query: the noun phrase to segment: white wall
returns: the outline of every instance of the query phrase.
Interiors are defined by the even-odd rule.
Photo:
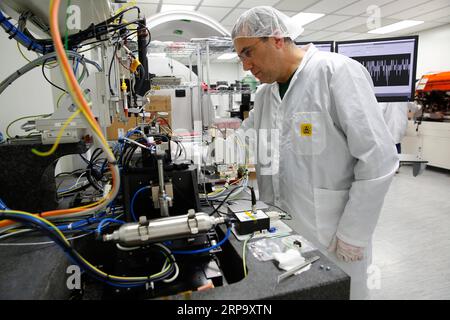
[[[6,138],[5,130],[8,124],[16,119],[24,116],[44,114],[53,112],[53,103],[52,92],[50,86],[43,78],[40,67],[23,76],[15,82],[0,95],[0,130]],[[17,48],[16,41],[9,40],[5,32],[1,28],[0,33],[0,62],[0,81],[2,81],[8,76],[27,63],[27,62],[20,54]],[[13,126],[10,131],[12,135],[25,134],[20,129],[20,123]],[[23,49],[24,54],[33,59],[37,58],[35,54]]]
[[[416,79],[420,78],[424,73],[433,72],[450,71],[450,24],[446,24],[445,26],[435,28],[419,33],[418,62]]]

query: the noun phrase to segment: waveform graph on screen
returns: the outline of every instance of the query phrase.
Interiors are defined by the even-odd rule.
[[[391,86],[408,86],[410,82],[411,64],[411,54],[397,54],[393,55],[373,56],[351,57],[361,63],[368,71],[376,87]]]

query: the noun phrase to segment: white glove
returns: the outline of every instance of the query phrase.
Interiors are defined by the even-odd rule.
[[[328,249],[328,250],[332,252],[336,251],[336,255],[339,260],[346,262],[353,262],[362,260],[364,256],[364,248],[362,247],[358,247],[350,245],[336,237],[335,238],[332,242],[332,243]]]

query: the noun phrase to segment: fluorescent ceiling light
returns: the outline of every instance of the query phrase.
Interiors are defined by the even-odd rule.
[[[219,60],[230,60],[236,58],[237,58],[237,54],[235,53],[226,53],[222,55],[217,58]]]
[[[161,11],[159,12],[177,11],[193,11],[195,10],[195,6],[183,5],[164,5],[164,3],[161,7]]]
[[[368,31],[368,33],[381,34],[385,34],[408,28],[424,23],[424,21],[405,20],[400,22],[396,23],[383,27]]]
[[[325,16],[325,14],[319,13],[308,13],[300,12],[300,13],[293,16],[292,17],[292,18],[294,21],[302,26],[304,26],[324,16]]]

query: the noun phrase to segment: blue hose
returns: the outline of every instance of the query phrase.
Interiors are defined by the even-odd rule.
[[[187,251],[172,251],[173,254],[183,255],[194,254],[202,253],[207,252],[216,248],[220,246],[227,241],[231,233],[231,229],[232,228],[228,229],[225,237],[220,242],[215,245],[208,248],[201,249],[197,250]]]

